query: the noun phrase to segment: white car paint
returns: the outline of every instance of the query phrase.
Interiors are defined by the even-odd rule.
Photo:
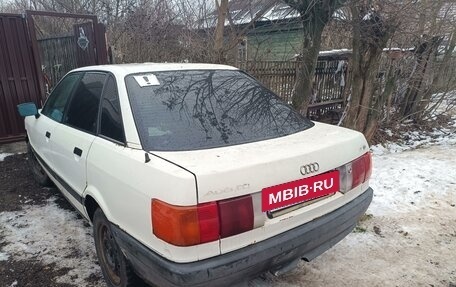
[[[126,147],[99,137],[93,136],[64,125],[58,124],[44,116],[26,118],[25,123],[31,145],[65,181],[83,197],[92,196],[100,206],[108,219],[153,251],[175,262],[192,262],[235,250],[286,231],[327,213],[349,202],[368,188],[368,182],[344,194],[339,193],[320,201],[273,219],[267,219],[264,212],[262,226],[247,232],[212,242],[188,247],[180,247],[169,244],[154,236],[151,223],[151,199],[157,198],[171,204],[185,206],[248,194],[254,194],[254,201],[258,205],[258,194],[263,188],[303,178],[300,172],[300,166],[317,161],[322,172],[336,168],[355,159],[368,151],[368,145],[362,134],[350,130],[318,123],[310,129],[284,137],[233,146],[193,151],[167,152],[150,151],[150,162],[146,161],[131,110],[124,79],[127,74],[170,70],[219,69],[236,69],[229,66],[201,64],[131,64],[107,66],[85,67],[75,71],[104,71],[112,73],[116,77],[126,139]],[[55,135],[52,156],[49,158],[49,143],[44,139],[43,131],[50,129]],[[83,206],[71,198],[70,192],[57,183],[73,204],[87,216]],[[83,158],[73,157],[73,147],[79,145],[83,151]]]
[[[26,127],[29,138],[30,143],[34,148],[37,153],[44,159],[49,162],[53,161],[52,160],[52,154],[50,138],[46,137],[46,133],[52,133],[58,125],[58,123],[49,118],[45,117],[40,117],[39,121],[33,117],[26,118]]]
[[[368,152],[368,145],[363,135],[354,131],[317,122],[314,127],[298,133],[283,137],[247,144],[213,149],[181,152],[154,152],[192,171],[197,175],[199,203],[208,202],[255,193],[260,194],[263,188],[269,187],[307,177],[300,174],[299,166],[318,161],[320,168],[319,173],[324,173],[342,165]],[[351,201],[368,188],[368,184],[357,188],[344,195],[340,192],[329,198],[274,219],[267,219],[264,214],[265,222],[264,226],[230,237],[221,240],[221,253],[229,252],[268,238],[303,224],[332,211]]]
[[[52,166],[58,175],[65,179],[66,183],[82,197],[87,185],[87,169],[86,171],[88,155],[91,151],[92,142],[96,139],[95,135],[90,134],[65,125],[59,124],[52,134],[51,140],[52,156]],[[82,151],[82,155],[80,156],[75,155],[73,151],[77,147]],[[77,207],[82,203],[72,203]]]

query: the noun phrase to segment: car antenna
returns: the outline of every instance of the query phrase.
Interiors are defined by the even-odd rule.
[[[151,161],[151,160],[148,153],[146,151],[145,156],[145,163],[147,163]]]

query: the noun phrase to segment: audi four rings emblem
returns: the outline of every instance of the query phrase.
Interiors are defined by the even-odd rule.
[[[305,165],[304,165],[300,167],[300,171],[302,175],[307,175],[318,171],[319,169],[319,164],[316,162],[312,163],[309,164]]]

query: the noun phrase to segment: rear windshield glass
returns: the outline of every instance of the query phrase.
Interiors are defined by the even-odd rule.
[[[251,77],[241,71],[223,70],[182,70],[180,71],[167,71],[128,75],[125,80],[130,101],[135,120],[143,147],[146,151],[177,151],[213,148],[252,142],[284,136],[304,130],[310,127],[314,124],[298,113]]]

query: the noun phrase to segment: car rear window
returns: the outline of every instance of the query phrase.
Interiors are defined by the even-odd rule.
[[[307,129],[314,124],[302,116],[270,91],[262,86],[255,80],[243,72],[235,70],[181,70],[179,71],[166,71],[129,75],[125,79],[132,110],[143,147],[146,151],[173,151],[194,150],[221,147],[258,141],[285,136]]]

